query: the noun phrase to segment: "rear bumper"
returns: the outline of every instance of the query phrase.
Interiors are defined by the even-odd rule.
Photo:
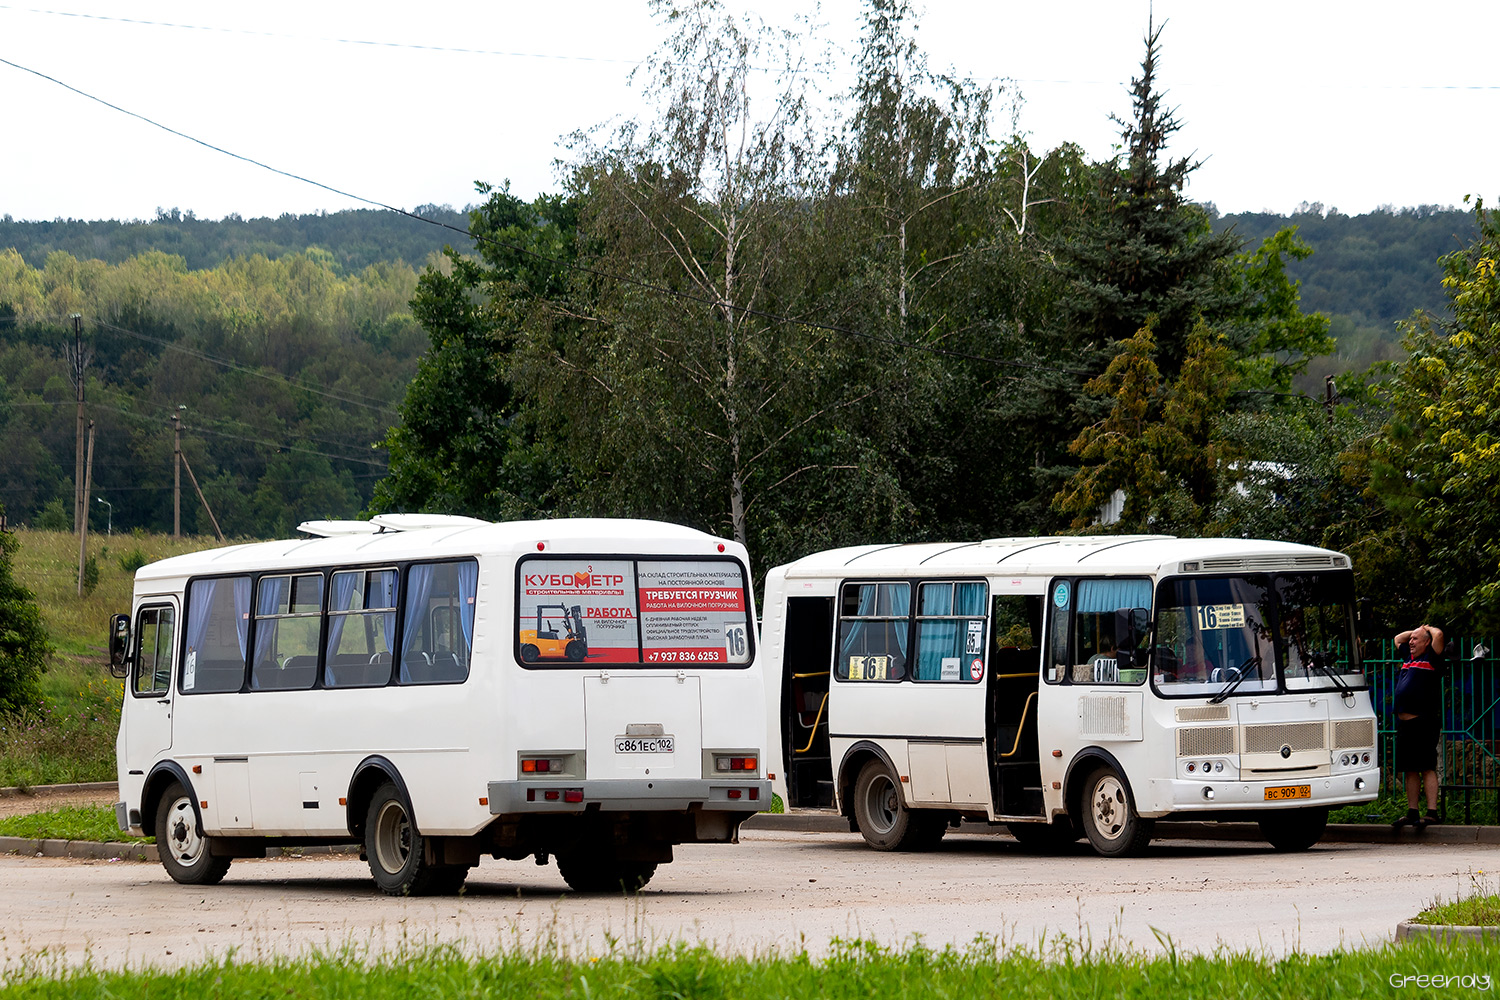
[[[574,781],[495,781],[488,784],[489,811],[493,814],[611,812],[634,811],[679,812],[695,809],[752,814],[771,807],[771,781],[748,777],[744,779],[617,779]],[[566,801],[567,792],[581,793],[577,801]]]

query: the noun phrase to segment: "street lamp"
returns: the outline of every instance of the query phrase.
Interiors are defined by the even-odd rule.
[[[96,502],[103,504],[108,508],[107,513],[107,535],[112,536],[112,504],[101,497],[96,497]]]

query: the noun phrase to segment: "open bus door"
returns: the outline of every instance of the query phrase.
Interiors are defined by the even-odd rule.
[[[828,710],[834,624],[834,597],[805,597],[795,596],[786,598],[782,690],[782,743],[785,754],[783,765],[788,796],[787,807],[823,808],[832,807],[834,787],[829,737]]]
[[[991,667],[986,695],[986,731],[992,795],[996,814],[1003,817],[1043,817],[1044,810],[1040,770],[1040,752],[1037,717],[1042,659],[1041,637],[1042,599],[1036,595],[1003,594],[993,597],[991,629]]]

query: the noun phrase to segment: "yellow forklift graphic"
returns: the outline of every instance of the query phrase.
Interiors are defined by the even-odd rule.
[[[580,605],[569,609],[562,604],[552,605],[538,605],[535,628],[520,630],[521,657],[524,662],[533,662],[539,659],[565,659],[577,662],[585,659],[588,651],[587,639]],[[552,611],[561,619],[563,631],[560,635],[550,619]]]

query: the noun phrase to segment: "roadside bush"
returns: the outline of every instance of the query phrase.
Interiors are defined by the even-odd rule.
[[[120,554],[117,559],[118,564],[125,573],[132,575],[150,561],[148,555],[137,545],[130,550]]]
[[[41,701],[40,677],[45,670],[50,646],[33,593],[15,581],[12,572],[13,556],[20,547],[15,535],[0,531],[0,716],[14,715],[35,708]]]

